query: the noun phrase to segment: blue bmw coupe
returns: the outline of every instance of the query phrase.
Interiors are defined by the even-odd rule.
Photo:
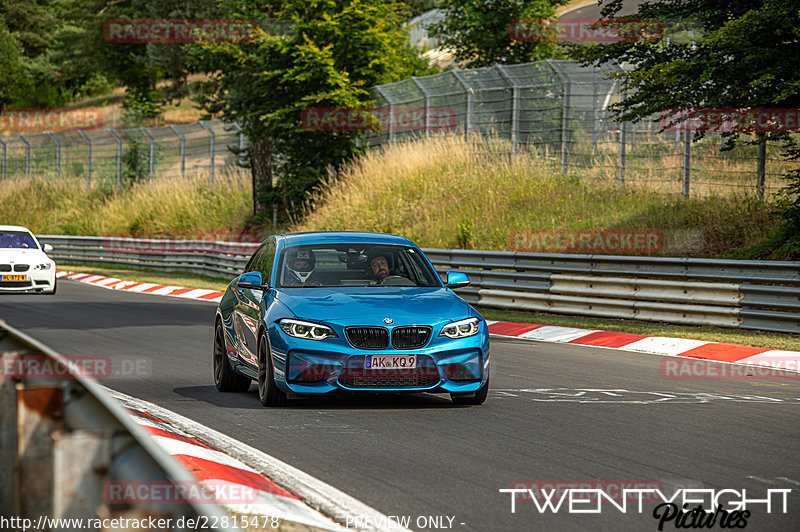
[[[488,393],[490,348],[487,324],[480,314],[451,290],[470,284],[464,272],[450,271],[444,283],[422,252],[410,239],[394,235],[358,232],[311,232],[270,236],[250,258],[242,273],[230,283],[217,308],[213,353],[214,382],[220,392],[246,392],[252,379],[257,381],[259,398],[264,406],[284,405],[288,397],[335,392],[422,392],[449,393],[455,404],[482,405]]]

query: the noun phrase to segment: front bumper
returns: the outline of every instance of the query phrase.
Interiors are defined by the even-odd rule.
[[[481,330],[476,336],[454,340],[444,337],[434,336],[442,329],[434,327],[434,335],[425,347],[412,349],[360,349],[354,347],[342,336],[321,341],[292,338],[278,329],[271,331],[270,339],[276,385],[284,391],[300,394],[322,394],[337,391],[438,392],[468,393],[477,391],[488,377],[490,356],[488,331],[485,322],[481,322]],[[417,355],[417,368],[413,370],[403,369],[365,369],[365,357],[371,355],[385,355],[398,356]]]
[[[2,275],[25,275],[25,281],[0,281],[0,293],[8,292],[13,293],[48,292],[52,292],[55,285],[55,269],[51,267],[51,270],[30,270],[24,273],[10,272],[2,272]]]

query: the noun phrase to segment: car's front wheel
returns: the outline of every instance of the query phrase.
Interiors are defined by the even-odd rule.
[[[258,361],[258,390],[259,398],[263,406],[282,406],[286,404],[287,399],[286,394],[277,387],[274,380],[274,375],[270,353],[269,343],[265,334],[262,334],[259,340],[258,347],[259,354]]]
[[[213,366],[214,382],[217,389],[221,392],[243,392],[249,390],[251,379],[236,373],[230,368],[225,344],[223,327],[221,322],[217,322],[215,329],[215,334],[213,352]]]
[[[484,403],[488,395],[489,383],[489,379],[487,378],[486,382],[480,387],[478,391],[471,395],[451,394],[451,398],[454,405],[480,405]]]

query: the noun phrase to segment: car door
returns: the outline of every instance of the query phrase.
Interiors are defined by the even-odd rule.
[[[270,290],[260,290],[236,287],[237,304],[234,310],[234,323],[238,340],[238,351],[242,361],[253,368],[257,368],[257,355],[258,327],[263,315],[261,311],[262,301],[265,297],[269,298]],[[262,284],[268,284],[275,254],[275,240],[268,240],[249,267],[249,271],[259,271],[262,275]],[[270,302],[264,301],[263,306]]]

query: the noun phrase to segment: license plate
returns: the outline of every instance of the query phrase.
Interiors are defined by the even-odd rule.
[[[2,275],[2,281],[25,281],[27,280],[26,275]]]
[[[417,355],[367,355],[365,358],[365,369],[375,370],[378,369],[412,369],[416,368],[417,359]]]

